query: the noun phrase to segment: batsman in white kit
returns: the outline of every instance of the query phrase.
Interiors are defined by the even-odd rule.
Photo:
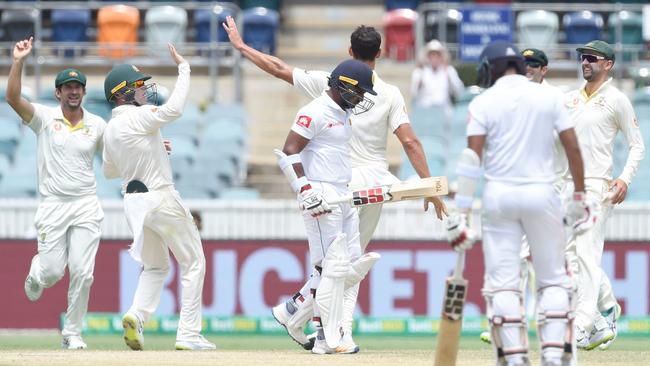
[[[7,84],[6,100],[22,119],[24,124],[37,135],[38,188],[40,200],[35,219],[35,225],[38,235],[38,253],[33,258],[25,284],[25,292],[30,301],[35,301],[40,298],[44,289],[54,286],[64,276],[66,265],[69,269],[70,279],[68,294],[68,306],[64,319],[62,347],[66,349],[87,349],[81,335],[84,317],[87,311],[96,255],[101,235],[101,223],[104,215],[96,194],[96,183],[93,166],[95,154],[102,149],[102,137],[107,123],[101,118],[80,107],[85,93],[86,77],[77,69],[67,69],[60,72],[55,79],[55,95],[60,105],[53,107],[31,103],[21,96],[21,74],[24,61],[31,51],[33,38],[17,42],[13,51],[13,60]]]
[[[346,195],[349,191],[347,184],[351,179],[350,157],[348,142],[352,135],[350,117],[351,113],[363,113],[373,107],[373,103],[365,97],[365,93],[376,94],[373,88],[373,72],[366,64],[356,60],[345,60],[332,71],[329,81],[330,89],[299,110],[289,133],[282,151],[275,151],[281,169],[297,194],[307,232],[310,252],[310,263],[313,269],[309,286],[313,303],[313,323],[318,333],[311,352],[317,354],[342,353],[339,348],[341,341],[340,324],[342,320],[344,293],[360,281],[378,258],[375,252],[362,257],[359,239],[357,210],[347,202],[329,206],[326,198]]]
[[[190,82],[190,66],[170,43],[169,50],[173,60],[178,66],[178,76],[174,89],[166,103],[160,106],[150,105],[156,96],[155,83],[144,84],[151,77],[144,74],[133,65],[123,64],[115,66],[106,77],[104,87],[107,100],[115,105],[104,138],[104,172],[107,178],[121,178],[124,192],[124,206],[126,217],[134,238],[129,254],[143,266],[131,309],[123,316],[124,340],[128,347],[134,350],[144,349],[143,324],[155,311],[159,303],[164,281],[169,271],[169,250],[173,254],[180,268],[181,298],[181,307],[175,346],[176,350],[205,350],[216,349],[215,345],[204,338],[200,333],[202,325],[202,294],[205,271],[205,260],[198,230],[189,211],[185,206],[174,186],[169,158],[159,129],[181,116],[189,90]]]
[[[529,82],[525,76],[524,59],[514,46],[508,42],[496,41],[487,45],[480,55],[479,85],[488,88],[470,103],[467,132],[469,145],[461,154],[458,167],[458,190],[455,199],[459,212],[448,219],[449,240],[456,250],[466,250],[475,242],[475,235],[468,222],[476,186],[481,174],[481,159],[486,181],[482,199],[482,231],[485,272],[483,293],[486,300],[488,318],[498,365],[529,365],[527,324],[523,307],[524,300],[520,285],[520,255],[522,234],[527,236],[536,274],[537,296],[537,320],[543,366],[576,364],[573,324],[573,302],[575,291],[565,266],[566,237],[559,195],[554,190],[554,131],[558,132],[569,162],[576,190],[565,217],[575,232],[587,231],[595,219],[593,206],[585,199],[583,169],[579,146],[561,93],[548,86]]]
[[[411,127],[403,96],[396,86],[386,83],[374,72],[375,77],[374,88],[378,95],[365,95],[374,103],[374,107],[366,113],[351,116],[352,126],[352,136],[350,141],[352,177],[349,185],[352,189],[395,184],[400,180],[389,171],[386,156],[387,137],[390,131],[397,137],[410,161],[420,178],[431,177],[422,145]],[[329,72],[306,70],[291,66],[276,57],[262,53],[247,45],[243,42],[233,19],[230,16],[224,26],[234,47],[262,70],[293,85],[299,91],[312,98],[318,98],[328,88]],[[273,315],[282,324],[293,339],[309,351],[313,345],[313,338],[305,336],[304,328],[312,313],[312,304],[309,296],[309,280],[304,286],[287,301],[279,304],[273,308]],[[351,34],[349,53],[353,58],[362,62],[374,69],[377,58],[381,56],[381,34],[372,27],[360,26]],[[352,338],[352,326],[359,287],[358,283],[345,293],[344,310],[344,320],[341,324],[342,344],[339,349],[347,353],[359,352],[359,348]],[[382,209],[381,204],[359,207],[359,225],[361,252],[365,252],[379,221]],[[438,197],[429,197],[424,200],[425,211],[432,202],[437,216],[441,221],[446,212],[445,203]]]

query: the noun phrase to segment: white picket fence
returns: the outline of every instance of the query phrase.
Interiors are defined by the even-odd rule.
[[[302,218],[294,200],[246,200],[242,201],[230,200],[185,200],[186,204],[190,209],[200,211],[203,221],[202,238],[207,239],[231,240],[306,239]],[[440,240],[445,238],[444,224],[435,218],[432,206],[428,212],[423,212],[421,201],[412,201],[384,205],[380,223],[375,233],[374,240]],[[650,241],[650,203],[626,203],[615,208],[607,224],[607,239],[612,240]],[[33,221],[38,202],[33,200],[0,199],[0,239],[31,239],[36,237]],[[103,224],[103,239],[128,239],[132,236],[122,211],[122,201],[118,200],[102,201],[105,217]],[[473,222],[480,223],[478,215]]]

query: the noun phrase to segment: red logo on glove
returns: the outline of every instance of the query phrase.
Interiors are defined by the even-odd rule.
[[[299,116],[296,122],[298,125],[309,129],[312,119],[311,117],[304,115],[300,115],[302,116]]]

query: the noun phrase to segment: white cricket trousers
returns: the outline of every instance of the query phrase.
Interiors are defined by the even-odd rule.
[[[400,181],[399,179],[389,172],[387,168],[380,166],[368,166],[353,167],[351,180],[349,184],[351,190],[381,185],[390,185]],[[374,233],[379,222],[383,204],[372,205],[362,206],[358,208],[361,253],[364,253]]]
[[[306,229],[310,252],[310,262],[312,266],[322,266],[322,261],[330,245],[340,232],[347,235],[349,255],[352,262],[360,257],[361,253],[358,234],[359,222],[357,210],[348,203],[342,203],[340,204],[331,206],[331,213],[314,218],[310,215],[308,211],[303,211],[303,217]],[[325,182],[311,181],[312,189],[322,193],[325,198],[341,196],[350,192],[344,183],[337,185]]]
[[[576,324],[583,327],[588,333],[592,330],[596,321],[601,318],[600,312],[607,310],[614,306],[616,302],[609,279],[601,267],[601,263],[604,246],[605,228],[607,219],[611,213],[612,207],[610,200],[604,200],[611,184],[605,179],[585,178],[586,195],[601,205],[600,217],[592,228],[568,243],[567,250],[567,257],[569,265],[578,286],[578,290],[576,318]],[[574,189],[573,182],[568,181],[563,195],[564,199],[569,200]]]
[[[129,311],[136,313],[146,321],[155,311],[159,303],[164,282],[169,270],[169,251],[171,251],[179,265],[181,276],[181,306],[179,323],[176,337],[177,341],[194,341],[199,339],[202,323],[202,294],[205,271],[205,260],[202,246],[198,230],[189,211],[183,204],[178,193],[172,189],[168,189],[138,194],[159,196],[151,198],[160,200],[160,204],[145,215],[144,226],[144,240],[141,254],[143,266],[132,305]]]
[[[551,184],[508,184],[488,180],[484,190],[482,202],[482,220],[483,248],[486,274],[485,276],[484,291],[511,290],[516,291],[520,290],[520,254],[522,243],[522,235],[526,235],[531,251],[533,267],[535,271],[537,288],[558,285],[567,287],[571,286],[571,281],[566,271],[565,256],[566,236],[563,225],[563,215],[559,197]]]
[[[52,287],[64,276],[66,265],[69,271],[70,279],[68,291],[68,305],[64,320],[63,337],[80,336],[84,317],[87,312],[90,289],[93,282],[93,274],[96,256],[101,234],[101,224],[104,214],[97,197],[93,195],[74,199],[44,198],[40,203],[35,218],[35,225],[38,235],[38,261],[32,261],[29,275],[45,288]]]

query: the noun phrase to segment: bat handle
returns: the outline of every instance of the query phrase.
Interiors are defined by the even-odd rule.
[[[342,196],[334,197],[326,199],[326,201],[328,204],[335,205],[348,202],[352,199],[352,196],[350,195],[346,195]]]
[[[458,253],[456,263],[455,269],[453,274],[453,278],[458,280],[463,279],[462,274],[465,261],[465,250],[463,250]]]

